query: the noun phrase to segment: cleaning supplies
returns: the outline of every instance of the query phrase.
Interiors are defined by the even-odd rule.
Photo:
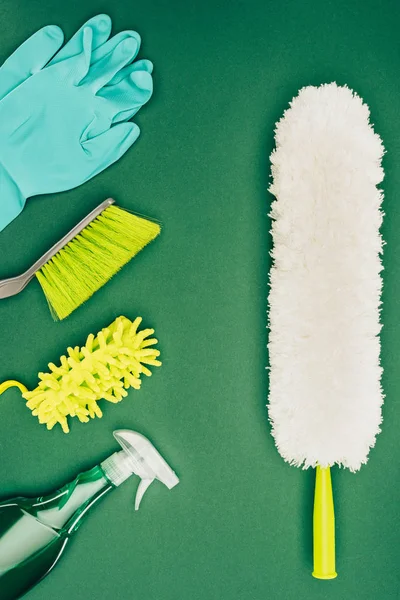
[[[141,479],[136,494],[135,509],[138,510],[142,497],[149,486],[156,478],[170,490],[179,483],[178,477],[147,438],[137,432],[129,430],[119,430],[114,432],[114,437],[123,448],[90,470],[80,474],[71,482],[51,494],[34,498],[26,498],[20,497],[0,503],[0,587],[2,600],[17,600],[49,573],[58,562],[66,546],[93,506],[132,475],[136,475]]]
[[[273,246],[273,265],[270,273],[269,316],[270,391],[269,398],[269,414],[276,445],[283,458],[291,465],[316,468],[316,482],[314,512],[314,578],[328,579],[336,577],[333,504],[330,467],[337,464],[356,472],[364,464],[380,430],[382,401],[380,354],[381,257],[383,242],[379,231],[382,220],[382,191],[377,187],[383,179],[381,161],[384,150],[380,139],[369,123],[369,108],[350,89],[332,84],[301,89],[277,125],[275,134],[276,148],[271,157],[273,182],[269,191],[276,197],[271,209]]]
[[[13,380],[7,381],[0,385],[0,394],[14,386],[19,388],[33,415],[38,417],[40,423],[46,425],[50,431],[58,422],[65,433],[69,432],[67,417],[76,417],[85,424],[91,418],[102,417],[102,412],[97,403],[101,398],[113,403],[117,403],[127,396],[127,388],[141,389],[141,374],[150,376],[152,371],[145,365],[160,366],[161,362],[157,358],[160,352],[153,347],[159,340],[148,337],[155,333],[153,329],[137,330],[142,320],[139,316],[132,322],[121,315],[108,328],[104,328],[96,337],[91,333],[83,347],[68,348],[68,356],[62,356],[59,365],[49,364],[50,373],[39,373],[39,385],[32,391],[28,391],[24,385]]]
[[[127,77],[114,79],[124,67],[129,66],[136,56],[140,46],[140,36],[134,32],[124,32],[99,45],[109,35],[110,21],[100,14],[84,26],[65,48],[59,52],[45,68],[40,69],[7,94],[0,102],[0,178],[2,189],[0,216],[0,231],[21,212],[27,198],[35,195],[64,191],[80,185],[100,172],[121,157],[136,140],[140,129],[133,123],[121,122],[131,117],[152,95],[151,67],[148,62],[124,72]],[[62,38],[57,30],[50,30],[55,32],[58,44]]]
[[[63,319],[84,302],[142,249],[160,233],[160,226],[152,221],[139,217],[113,205],[115,201],[110,198],[103,202],[81,221],[67,234],[39,259],[23,274],[0,281],[0,299],[8,298],[22,291],[35,275],[39,281],[46,296],[52,313],[55,319]]]

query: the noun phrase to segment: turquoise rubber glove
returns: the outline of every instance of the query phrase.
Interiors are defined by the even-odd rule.
[[[99,15],[85,24],[56,56],[48,62],[62,42],[62,32],[56,27],[43,28],[18,48],[0,69],[0,173],[0,231],[21,212],[27,198],[39,194],[57,192],[73,188],[86,181],[120,158],[139,136],[139,129],[135,124],[122,122],[132,117],[152,95],[152,64],[148,61],[132,62],[140,48],[140,36],[132,31],[122,32],[110,39],[111,21],[104,15]]]
[[[16,50],[3,64],[0,68],[0,100],[23,82],[46,66],[62,45],[64,37],[63,31],[57,25],[51,25],[42,28],[36,32],[22,44]],[[97,48],[107,41],[111,32],[111,19],[106,15],[98,15],[85,23],[82,27],[65,46],[62,51],[64,59],[77,53],[77,42],[84,27],[93,27],[93,47]]]

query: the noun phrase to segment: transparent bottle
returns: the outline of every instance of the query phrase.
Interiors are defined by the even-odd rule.
[[[80,474],[71,482],[51,494],[36,498],[26,498],[20,497],[0,503],[0,600],[14,600],[20,597],[49,573],[59,561],[71,536],[75,533],[90,510],[105,496],[133,474],[138,475],[141,479],[136,496],[135,507],[138,511],[143,494],[154,479],[158,479],[170,489],[178,483],[179,479],[148,439],[136,432],[128,430],[114,431],[114,436],[121,445],[123,449],[90,470]]]

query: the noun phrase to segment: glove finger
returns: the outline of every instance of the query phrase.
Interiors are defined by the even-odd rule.
[[[131,119],[146,102],[150,99],[153,89],[153,83],[151,75],[147,71],[137,72],[135,71],[123,81],[113,86],[105,86],[98,92],[97,96],[99,103],[95,113],[96,116],[83,133],[81,140],[82,141],[98,136],[109,129],[113,124]]]
[[[46,26],[36,32],[29,38],[5,61],[0,70],[0,99],[7,95],[11,90],[15,88],[28,78],[34,73],[40,71],[50,60],[61,46],[64,38],[63,32],[58,26]]]
[[[82,46],[79,54],[78,54],[63,64],[66,72],[72,79],[74,85],[78,86],[86,76],[90,67],[90,61],[93,42],[93,31],[91,28],[87,28],[83,31]]]
[[[118,84],[111,86],[107,86],[100,90],[98,95],[107,100],[108,106],[111,113],[111,119],[113,123],[128,120],[134,116],[138,111],[151,97],[153,90],[153,82],[151,74],[146,71],[134,71]]]
[[[83,43],[84,31],[89,27],[92,31],[92,51],[107,41],[110,35],[112,23],[110,17],[104,14],[100,14],[87,21],[74,35],[70,40],[57,54],[50,63],[50,66],[66,60],[80,53]]]
[[[111,38],[106,42],[94,50],[92,55],[92,59],[91,63],[94,64],[106,56],[112,53],[118,44],[122,41],[128,38],[134,38],[137,42],[139,51],[141,40],[140,35],[136,32],[132,30],[127,30],[118,33]]]
[[[89,72],[82,84],[90,86],[95,95],[106,83],[110,81],[119,70],[132,61],[137,54],[139,47],[136,37],[129,37],[124,39],[112,49],[112,51],[101,58],[91,67]]]
[[[149,60],[145,59],[141,59],[125,67],[118,72],[109,83],[108,85],[114,85],[120,82],[132,73],[136,71],[146,71],[152,75],[153,69],[153,63]]]
[[[89,179],[108,167],[119,159],[130,147],[137,139],[140,133],[139,127],[133,123],[123,123],[112,127],[108,130],[100,135],[84,142],[82,146],[89,159],[88,163],[89,169],[85,180]]]

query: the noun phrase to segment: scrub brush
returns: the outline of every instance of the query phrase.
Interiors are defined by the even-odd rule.
[[[355,472],[364,464],[380,430],[382,401],[380,354],[381,257],[383,242],[379,231],[383,216],[381,209],[383,194],[377,186],[383,179],[381,161],[384,151],[382,143],[370,124],[368,106],[351,89],[333,84],[303,88],[278,123],[275,132],[276,147],[271,156],[273,182],[269,190],[276,198],[271,209],[273,245],[269,300],[269,340],[270,372],[269,416],[276,445],[281,456],[290,464],[304,469],[316,467],[316,483],[314,503],[314,578],[329,579],[336,577],[335,559],[334,514],[330,467],[336,464]]]
[[[99,400],[103,399],[116,404],[127,396],[129,387],[140,390],[142,374],[150,376],[152,371],[145,365],[160,366],[159,351],[152,347],[157,343],[157,339],[148,337],[154,333],[153,329],[137,330],[142,320],[139,316],[133,322],[121,315],[108,327],[104,329],[96,336],[90,333],[83,347],[68,348],[67,352],[68,356],[61,356],[60,365],[49,363],[49,373],[39,373],[39,385],[32,391],[28,391],[24,385],[16,381],[7,381],[0,385],[0,394],[14,386],[20,389],[28,407],[41,423],[46,425],[50,431],[58,422],[65,433],[69,432],[67,417],[76,417],[85,424],[91,418],[102,417],[102,412],[98,404]]]
[[[160,233],[160,226],[156,223],[130,213],[114,205],[114,200],[110,198],[98,206],[37,261],[24,274],[0,281],[0,299],[12,296],[20,292],[36,276],[47,299],[53,317],[60,321],[69,315],[79,306],[87,300],[141,250]]]

